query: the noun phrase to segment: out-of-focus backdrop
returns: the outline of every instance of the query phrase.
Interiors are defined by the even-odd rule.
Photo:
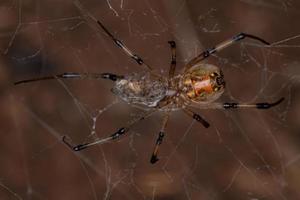
[[[140,0],[86,0],[81,2],[87,13],[81,13],[71,0],[2,0],[0,4],[0,135],[0,199],[113,199],[140,199],[209,200],[216,199],[295,200],[300,198],[300,95],[299,90],[300,64],[300,30],[299,26],[300,4],[298,0],[164,0],[160,1]],[[221,67],[224,72],[227,89],[219,102],[272,102],[284,96],[285,102],[269,110],[195,110],[213,125],[207,130],[180,111],[174,112],[167,127],[165,140],[161,146],[159,163],[151,165],[149,161],[162,119],[162,113],[157,113],[135,126],[131,132],[120,140],[74,153],[61,142],[62,135],[67,135],[76,145],[109,135],[140,114],[141,110],[119,101],[110,91],[113,82],[102,80],[57,80],[37,82],[14,86],[14,81],[69,72],[85,72],[126,74],[143,70],[114,45],[108,36],[92,21],[87,21],[82,17],[89,14],[100,20],[121,40],[159,73],[167,74],[170,61],[170,50],[167,41],[175,40],[177,44],[178,65],[176,73],[180,73],[185,63],[205,49],[213,46],[240,32],[247,32],[269,41],[272,45],[267,47],[253,40],[245,40],[213,56],[209,61]]]

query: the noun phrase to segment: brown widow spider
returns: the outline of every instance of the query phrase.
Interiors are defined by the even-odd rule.
[[[190,109],[191,105],[196,104],[198,108],[221,109],[255,108],[258,109],[268,109],[281,103],[284,99],[284,97],[273,103],[258,103],[252,104],[228,103],[220,103],[214,102],[223,94],[225,87],[224,76],[222,72],[216,65],[201,62],[211,55],[243,39],[248,38],[259,41],[266,45],[270,45],[268,42],[256,36],[244,33],[238,34],[212,48],[205,50],[186,64],[182,73],[175,75],[176,61],[176,45],[174,41],[169,41],[172,54],[168,77],[163,76],[155,73],[150,66],[145,63],[141,57],[134,53],[111,33],[100,21],[90,16],[89,17],[96,21],[100,28],[111,38],[115,45],[125,52],[129,57],[136,61],[138,65],[145,67],[148,71],[140,73],[134,73],[127,75],[118,75],[110,73],[71,73],[69,72],[57,75],[18,81],[14,84],[19,84],[42,80],[55,79],[108,79],[115,82],[112,92],[117,96],[129,104],[133,105],[137,105],[147,110],[145,114],[139,118],[133,121],[127,126],[121,128],[111,135],[103,139],[98,139],[95,141],[74,146],[67,142],[64,135],[62,141],[74,151],[79,151],[95,145],[111,141],[119,138],[130,130],[132,126],[157,111],[164,111],[164,117],[162,123],[150,161],[152,164],[158,161],[157,155],[165,134],[165,130],[169,117],[171,111],[181,109],[188,115],[200,123],[206,128],[211,125],[198,114],[195,113]],[[77,0],[75,3],[82,13],[84,11],[79,2]]]

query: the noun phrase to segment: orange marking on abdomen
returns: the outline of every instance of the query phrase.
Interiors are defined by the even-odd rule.
[[[203,77],[203,79],[201,80],[197,79],[199,80],[192,80],[192,85],[194,89],[195,93],[196,97],[197,96],[204,92],[207,94],[209,94],[213,92],[213,88],[211,82],[210,77]]]

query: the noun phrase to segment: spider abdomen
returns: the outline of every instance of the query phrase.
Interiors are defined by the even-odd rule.
[[[196,103],[206,103],[214,101],[219,98],[224,91],[225,85],[224,77],[222,72],[219,68],[214,65],[202,63],[198,63],[200,64],[195,65],[186,72],[184,74],[181,81],[180,85],[182,89],[184,98],[188,101]]]
[[[166,95],[168,86],[167,81],[159,77],[154,76],[149,73],[134,73],[126,76],[122,79],[117,80],[115,85],[111,91],[126,102],[130,104],[134,104],[143,105],[147,107],[153,107],[157,106],[158,102],[162,100]]]

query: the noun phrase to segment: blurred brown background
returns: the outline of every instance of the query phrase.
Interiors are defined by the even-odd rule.
[[[165,139],[160,152],[160,161],[152,166],[149,161],[159,129],[162,115],[158,113],[140,123],[125,137],[118,141],[88,149],[79,153],[71,152],[61,141],[62,135],[68,135],[76,144],[107,136],[142,112],[116,99],[110,91],[112,83],[104,80],[96,81],[88,80],[46,81],[23,85],[13,86],[13,81],[67,72],[108,72],[122,74],[140,71],[140,67],[116,47],[102,31],[96,31],[83,20],[80,13],[70,0],[1,0],[0,5],[0,110],[1,133],[0,148],[0,199],[152,199],[206,199],[250,199],[254,200],[281,199],[295,200],[300,198],[300,126],[299,63],[300,31],[298,20],[300,16],[300,2],[295,0],[205,0],[165,0],[161,1],[139,0],[82,0],[82,4],[94,17],[98,18],[132,50],[143,57],[145,61],[163,74],[167,74],[170,58],[169,39],[177,42],[178,74],[185,63],[202,51],[240,32],[251,33],[273,43],[272,47],[264,47],[254,41],[246,40],[217,54],[210,61],[223,69],[228,88],[219,102],[232,101],[251,102],[274,101],[283,96],[286,101],[271,110],[236,110],[230,111],[194,109],[213,125],[207,130],[179,111],[172,114]]]

